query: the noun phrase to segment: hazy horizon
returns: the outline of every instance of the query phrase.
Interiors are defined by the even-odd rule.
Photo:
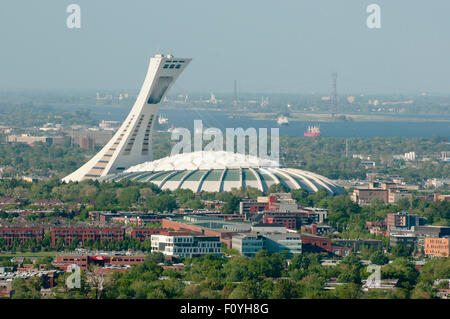
[[[288,0],[281,2],[255,0],[218,2],[199,0],[192,2],[177,0],[169,2],[155,1],[114,1],[98,0],[94,2],[85,0],[32,2],[21,0],[3,0],[0,13],[0,33],[3,45],[0,51],[0,91],[25,89],[57,91],[72,90],[116,90],[137,92],[144,78],[150,57],[160,52],[178,57],[192,57],[193,61],[175,84],[172,93],[177,92],[228,94],[233,91],[233,81],[237,80],[240,94],[328,94],[331,90],[331,72],[338,72],[337,88],[338,94],[372,94],[417,95],[424,92],[434,95],[450,95],[450,82],[447,78],[450,71],[450,44],[448,40],[450,1],[438,0],[427,3],[417,0],[339,2],[331,0],[323,0],[319,2]],[[368,29],[366,7],[373,2],[381,6],[381,29]],[[81,29],[68,29],[66,8],[71,2],[81,6]]]

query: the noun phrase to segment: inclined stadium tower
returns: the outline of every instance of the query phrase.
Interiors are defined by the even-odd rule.
[[[189,189],[195,192],[208,191],[214,192],[229,191],[233,188],[253,187],[265,192],[272,184],[282,184],[289,189],[303,189],[309,192],[316,192],[320,189],[324,189],[331,195],[342,194],[344,190],[326,177],[304,170],[282,167],[270,160],[244,154],[220,151],[200,151],[175,155],[152,161],[151,135],[159,107],[169,89],[192,59],[186,58],[175,58],[169,55],[158,54],[151,58],[147,74],[140,92],[132,109],[124,122],[109,142],[105,145],[101,151],[80,168],[63,179],[64,182],[79,181],[90,179],[96,179],[100,181],[117,181],[125,179],[154,183],[162,189]]]
[[[167,92],[181,73],[191,61],[191,59],[183,58],[174,58],[170,55],[165,56],[160,53],[151,58],[146,76],[144,82],[133,107],[125,120],[118,130],[108,143],[104,146],[102,150],[80,168],[62,180],[66,182],[73,181],[81,181],[87,179],[95,179],[110,174],[120,173],[131,166],[152,160],[151,134],[159,107]]]

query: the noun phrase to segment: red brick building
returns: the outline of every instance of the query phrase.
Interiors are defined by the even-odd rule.
[[[322,237],[315,235],[309,234],[305,234],[301,233],[301,239],[303,247],[305,247],[305,245],[309,245],[314,246],[319,248],[319,250],[325,250],[331,253],[331,239],[326,237]]]
[[[300,229],[302,225],[307,225],[313,223],[319,223],[319,214],[314,212],[300,211],[284,213],[269,213],[265,212],[263,218],[263,223],[274,224],[282,224],[287,228],[292,230],[296,230]]]
[[[38,241],[44,239],[44,228],[40,227],[0,227],[0,237],[6,241],[6,245],[11,246],[16,239],[22,244],[28,240]]]
[[[60,200],[58,199],[39,199],[35,201],[30,205],[34,206],[49,207],[62,206],[66,205]]]
[[[206,216],[211,217],[215,217],[230,221],[243,221],[245,220],[245,216],[244,215],[236,214],[209,214]]]
[[[290,215],[283,215],[279,214],[271,215],[265,214],[263,217],[263,223],[266,224],[280,224],[284,226],[288,229],[295,230],[299,229],[301,225],[301,223],[296,216]]]
[[[270,210],[269,209],[269,203],[263,202],[264,203],[254,201],[252,200],[247,200],[245,201],[241,201],[240,206],[240,214],[245,215],[251,214],[252,215],[261,212]]]
[[[192,233],[191,231],[171,231],[167,229],[161,228],[132,228],[129,233],[131,239],[138,239],[142,241],[145,240],[149,240],[151,239],[151,235],[166,235],[170,236],[177,235],[183,236],[181,235],[188,235]]]
[[[2,280],[1,282],[0,280],[0,297],[2,297],[11,298],[14,291],[12,285],[12,280],[10,281],[6,281]]]
[[[142,241],[145,240],[150,240],[152,235],[166,234],[164,233],[167,232],[167,229],[155,228],[134,228],[130,230],[130,238],[133,239],[138,239]]]
[[[302,247],[305,251],[320,252],[326,252],[332,254],[343,256],[349,254],[352,250],[351,248],[347,247],[336,246],[332,245],[330,238],[317,236],[318,235],[306,234],[301,234]]]
[[[56,242],[60,239],[63,239],[64,243],[68,245],[74,240],[81,241],[84,245],[86,240],[91,239],[95,241],[104,240],[124,240],[125,236],[125,228],[83,228],[85,227],[75,228],[66,227],[62,228],[50,228],[52,244],[56,246]]]
[[[236,233],[236,232],[221,230],[204,228],[200,226],[195,225],[187,224],[181,222],[165,219],[164,218],[161,222],[163,228],[172,229],[176,231],[190,231],[192,235],[218,236],[219,236],[221,242],[226,244],[227,248],[231,248],[232,235]]]
[[[216,201],[218,200],[212,201],[207,200],[203,200],[201,201],[206,209],[208,209],[221,210],[224,206],[226,203],[222,201]]]
[[[445,257],[443,258],[449,257],[450,249],[450,238],[440,238],[428,237],[424,239],[424,252],[426,256],[441,257]]]
[[[108,254],[98,253],[78,254],[65,254],[57,255],[53,263],[54,266],[62,270],[66,270],[68,266],[72,264],[76,264],[83,269],[87,269],[88,265],[92,264],[100,267],[115,266],[131,265],[143,263],[145,259],[145,255],[126,255]]]

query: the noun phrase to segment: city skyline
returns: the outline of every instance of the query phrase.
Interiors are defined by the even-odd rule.
[[[449,93],[450,87],[446,78],[450,68],[450,62],[447,58],[450,48],[444,30],[450,27],[445,15],[450,5],[443,1],[436,1],[433,6],[417,1],[377,1],[381,9],[381,29],[369,29],[366,25],[367,7],[372,1],[343,5],[332,1],[312,2],[287,1],[282,4],[258,1],[258,6],[252,1],[242,3],[233,1],[222,4],[212,4],[202,0],[190,4],[175,0],[168,9],[164,3],[127,3],[98,1],[94,3],[82,0],[76,2],[81,8],[81,29],[69,29],[66,25],[68,3],[49,1],[45,3],[29,3],[6,1],[0,14],[0,33],[4,41],[4,47],[0,55],[2,74],[0,85],[1,89],[117,89],[130,90],[138,88],[144,75],[140,67],[149,56],[160,53],[194,57],[194,66],[185,79],[181,79],[174,88],[174,92],[217,92],[232,91],[233,81],[238,80],[238,92],[293,93],[305,94],[330,91],[331,85],[330,73],[339,73],[338,93],[346,92],[407,94],[412,92]]]
[[[307,302],[313,311],[334,319],[340,310],[338,302],[390,299],[418,299],[450,300],[450,169],[450,55],[448,1],[434,0],[432,5],[418,0],[313,1],[309,0],[186,1],[50,0],[44,1],[4,0],[0,7],[0,239],[0,299],[7,304],[12,300],[45,299],[46,314],[54,312],[47,301],[79,299],[111,309],[135,310],[137,300],[148,309],[163,311],[167,317],[247,315],[271,317],[304,309]],[[313,299],[328,299],[331,307],[317,307]],[[409,307],[396,307],[404,317]],[[132,308],[119,305],[128,299]],[[349,304],[351,312],[363,314]]]

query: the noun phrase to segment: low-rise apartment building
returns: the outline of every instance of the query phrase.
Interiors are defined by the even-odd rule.
[[[62,239],[65,245],[70,245],[73,240],[81,241],[83,246],[87,240],[91,239],[95,241],[104,240],[124,240],[125,236],[125,228],[107,228],[85,227],[50,227],[51,238],[52,244],[55,245],[59,239]]]
[[[425,255],[429,256],[438,257],[449,257],[449,252],[450,244],[449,246],[450,239],[448,238],[442,238],[428,237],[424,239],[424,251]]]
[[[4,240],[6,245],[8,246],[12,245],[15,241],[22,244],[28,240],[37,241],[35,242],[42,240],[44,237],[44,228],[40,227],[13,227],[7,226],[5,227],[0,227],[0,239]]]

